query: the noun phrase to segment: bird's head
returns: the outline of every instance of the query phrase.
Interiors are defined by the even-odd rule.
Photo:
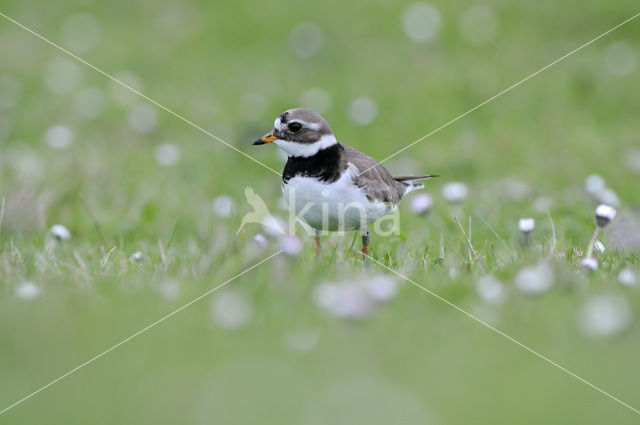
[[[268,143],[274,143],[286,152],[289,156],[300,157],[307,157],[315,155],[318,151],[333,145],[337,143],[336,139],[331,128],[325,119],[317,113],[309,109],[299,108],[286,110],[276,118],[273,130],[255,141],[253,145],[260,145]]]

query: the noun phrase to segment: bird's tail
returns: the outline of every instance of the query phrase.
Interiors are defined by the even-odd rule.
[[[392,176],[394,180],[404,184],[406,187],[404,194],[405,195],[415,190],[424,188],[424,183],[418,182],[421,180],[425,180],[436,177],[439,177],[439,175],[431,175],[420,174],[416,175],[402,175]]]
[[[413,174],[409,174],[407,175],[398,175],[392,176],[394,180],[401,182],[408,182],[424,180],[432,178],[439,177],[439,175]]]

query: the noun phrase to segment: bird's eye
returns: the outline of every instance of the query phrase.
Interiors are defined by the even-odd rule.
[[[302,126],[300,123],[296,122],[290,122],[292,123],[288,124],[288,128],[291,132],[296,133],[302,130]]]

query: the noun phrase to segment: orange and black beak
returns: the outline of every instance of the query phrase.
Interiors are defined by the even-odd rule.
[[[253,142],[253,145],[260,145],[268,143],[272,143],[273,141],[277,140],[277,137],[273,135],[272,131]]]

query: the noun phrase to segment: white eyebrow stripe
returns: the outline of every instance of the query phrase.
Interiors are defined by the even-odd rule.
[[[284,130],[287,126],[289,124],[293,122],[296,122],[300,124],[304,127],[312,130],[317,131],[320,129],[320,125],[317,123],[311,123],[303,120],[297,119],[292,120],[287,123],[287,125],[283,124],[280,117],[278,117],[274,122],[274,128],[279,131],[280,131]]]
[[[301,120],[298,119],[290,121],[293,122],[297,122],[304,126],[303,127],[311,129],[315,131],[319,130],[320,129],[320,125],[316,123],[311,123]]]

